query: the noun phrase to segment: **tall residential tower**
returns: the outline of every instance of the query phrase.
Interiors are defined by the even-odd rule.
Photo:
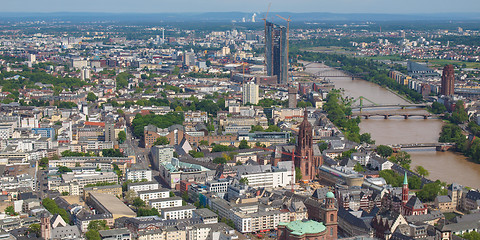
[[[257,84],[256,84],[252,81],[249,82],[243,85],[243,104],[251,103],[252,104],[258,104],[259,100],[259,88]]]

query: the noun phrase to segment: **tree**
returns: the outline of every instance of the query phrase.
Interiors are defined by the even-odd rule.
[[[59,208],[55,201],[49,198],[45,198],[42,200],[42,204],[50,213],[54,214],[58,214],[62,217],[65,222],[70,222],[68,213],[67,213],[65,209],[61,208]]]
[[[435,200],[435,199],[439,194],[443,195],[447,194],[445,193],[447,192],[442,190],[442,184],[438,179],[437,181],[430,183],[425,184],[421,190],[417,192],[416,191],[416,196],[423,202],[430,202]]]
[[[68,196],[69,194],[69,192],[62,192],[61,195],[64,196]]]
[[[312,107],[312,103],[311,102],[299,101],[297,104],[297,108],[301,108]]]
[[[157,138],[153,145],[166,145],[170,144],[170,142],[168,138],[164,136],[161,136]]]
[[[239,147],[239,149],[250,149],[250,147],[247,140],[241,140]]]
[[[295,170],[295,176],[296,182],[299,182],[303,177],[303,176],[301,172],[300,168],[296,167]]]
[[[46,168],[48,166],[49,160],[47,157],[43,157],[45,158],[41,158],[39,161],[39,166],[43,168]]]
[[[212,147],[212,152],[221,152],[232,151],[236,150],[236,148],[231,146],[227,146],[219,144],[217,144]]]
[[[255,125],[254,127],[253,125],[250,131],[250,133],[259,132],[264,132],[265,130],[262,126],[258,125]]]
[[[87,96],[86,100],[90,102],[93,102],[97,101],[98,97],[92,92],[89,92],[87,95]]]
[[[415,172],[423,177],[428,177],[429,175],[428,169],[427,171],[424,167],[420,166],[416,166],[415,168]]]
[[[246,177],[242,178],[239,180],[239,183],[244,185],[248,185],[248,181],[249,183],[248,178],[244,178]]]
[[[107,230],[110,228],[107,225],[107,224],[106,220],[92,220],[88,225],[87,229],[90,230],[94,230],[98,231],[101,230]]]
[[[123,153],[118,149],[103,149],[102,152],[102,156],[107,157],[124,157]]]
[[[476,231],[470,231],[472,232],[464,233],[461,237],[468,240],[480,240],[480,233]]]
[[[73,171],[69,168],[64,166],[59,166],[58,169],[58,173],[62,173],[60,174],[68,172],[72,172]]]
[[[218,164],[226,164],[227,162],[227,160],[225,158],[221,157],[215,157],[217,158],[213,159],[213,163]]]
[[[354,168],[355,171],[358,172],[365,172],[366,170],[360,163],[356,163],[355,167]]]
[[[435,114],[439,114],[443,113],[447,110],[444,104],[442,104],[438,102],[433,102],[431,107],[428,107],[428,110],[431,112]]]
[[[9,206],[5,208],[5,213],[11,216],[17,215],[19,214],[14,211],[14,207],[13,206]]]
[[[209,146],[209,142],[206,140],[201,140],[199,143],[200,146]]]
[[[138,208],[140,207],[144,207],[146,206],[145,202],[140,198],[138,197],[133,200],[133,204],[132,205]]]
[[[120,131],[118,134],[118,142],[121,144],[125,142],[127,137],[126,134],[126,132],[124,131]]]
[[[381,156],[385,158],[386,158],[392,155],[393,153],[393,149],[391,147],[384,145],[379,145],[376,150],[377,153]]]
[[[397,173],[392,170],[383,170],[379,172],[379,176],[385,179],[386,183],[392,185],[392,187],[401,187],[403,182],[403,177],[401,176]]]
[[[422,185],[422,182],[420,178],[414,175],[408,177],[408,183],[409,189],[420,189]]]
[[[125,192],[124,196],[124,200],[129,204],[133,204],[134,199],[137,197],[137,193],[135,191],[131,190],[130,190],[126,192]]]
[[[396,163],[400,165],[404,168],[406,169],[410,169],[410,165],[412,161],[411,158],[410,154],[404,151],[401,151],[396,154],[397,155],[391,156],[389,160],[394,163]]]
[[[324,142],[320,143],[319,144],[319,150],[322,152],[327,149],[328,149],[329,146],[328,143]]]
[[[28,232],[31,233],[35,233],[37,237],[39,237],[41,233],[41,228],[40,224],[36,223],[32,224],[30,224],[28,228]]]
[[[360,142],[363,143],[371,144],[375,144],[375,141],[371,139],[371,137],[370,133],[364,133],[360,135]]]
[[[96,230],[88,230],[85,234],[86,239],[89,240],[101,240],[101,238],[99,232]]]
[[[170,191],[169,194],[170,197],[175,197],[175,193],[172,191]]]
[[[137,209],[137,215],[138,217],[145,216],[159,216],[159,213],[157,209],[155,208],[146,208],[142,207],[142,208]]]
[[[190,150],[189,153],[192,157],[196,158],[200,158],[204,157],[204,153],[202,152],[198,152],[194,150]]]
[[[279,129],[281,128],[275,125],[269,125],[269,127],[264,131],[267,132],[280,132],[283,130]]]
[[[467,120],[468,122],[468,115],[464,107],[464,102],[460,100],[456,102],[454,110],[452,113],[451,118],[450,120],[454,123],[458,124],[465,123]]]

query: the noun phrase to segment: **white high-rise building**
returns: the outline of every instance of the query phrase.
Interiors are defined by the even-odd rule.
[[[34,63],[36,62],[36,55],[34,54],[30,54],[28,60],[29,62],[33,64]]]
[[[195,66],[195,53],[193,52],[185,52],[184,59],[184,65],[189,66]]]
[[[249,82],[243,85],[243,104],[251,103],[252,104],[258,104],[259,100],[259,87],[253,82]]]

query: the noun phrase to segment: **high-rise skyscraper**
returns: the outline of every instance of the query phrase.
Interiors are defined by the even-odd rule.
[[[252,104],[258,104],[259,100],[259,86],[252,81],[243,85],[243,104],[251,103]]]
[[[454,69],[453,65],[446,65],[443,70],[443,72],[441,80],[441,95],[449,96],[454,95],[454,84],[455,80]]]
[[[265,42],[266,48],[265,53],[265,57],[267,68],[267,76],[277,76],[277,84],[287,84],[288,76],[288,61],[287,28],[270,22],[266,21],[265,36]]]

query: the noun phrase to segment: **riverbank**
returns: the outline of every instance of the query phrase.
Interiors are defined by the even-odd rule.
[[[440,119],[423,119],[423,117],[412,117],[405,120],[403,116],[393,117],[393,116],[388,119],[372,117],[368,119],[362,119],[359,124],[360,134],[367,133],[371,134],[372,139],[376,140],[376,144],[381,145],[415,143],[437,143],[442,128],[445,123]],[[433,148],[427,151],[408,150],[412,158],[411,170],[418,166],[422,166],[430,172],[429,179],[438,179],[444,182],[450,183],[454,182],[465,186],[469,186],[475,188],[480,188],[480,165],[468,161],[464,156],[451,152],[436,152]],[[337,89],[344,89],[343,95],[357,99],[360,95],[380,104],[389,104],[394,105],[405,104],[409,104],[406,100],[378,85],[374,83],[359,79],[353,80],[349,77],[345,75],[345,77],[338,77],[330,79]],[[313,63],[308,65],[306,71],[312,74],[316,74],[320,71],[339,71],[320,63]],[[408,111],[406,110],[393,110],[389,109],[389,111]]]

